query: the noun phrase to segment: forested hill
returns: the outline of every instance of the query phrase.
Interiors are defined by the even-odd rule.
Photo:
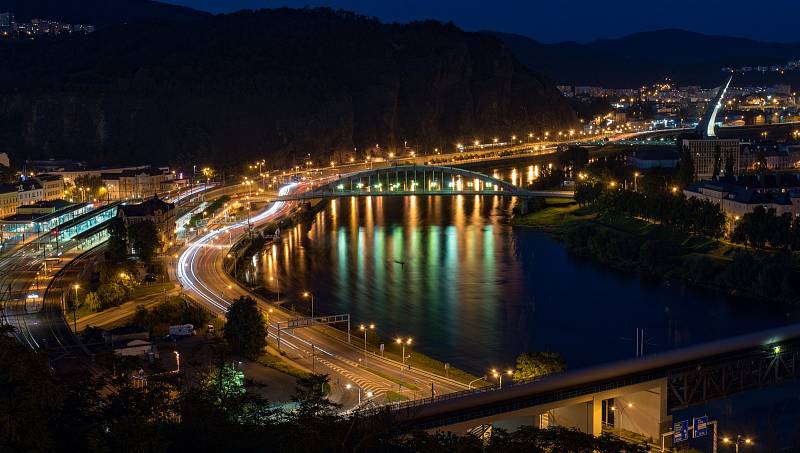
[[[521,35],[493,32],[484,32],[503,40],[521,61],[533,70],[542,72],[561,84],[576,85],[599,85],[608,87],[633,88],[659,81],[666,77],[686,85],[698,84],[709,87],[718,86],[726,76],[720,68],[729,67],[785,65],[790,60],[800,59],[800,43],[774,43],[734,37],[709,35],[676,29],[668,29],[633,34],[621,38],[598,40],[583,44],[572,42],[545,44]],[[800,72],[764,73],[753,72],[736,75],[737,84],[768,85],[778,83],[787,83],[797,86],[800,79]]]
[[[462,31],[453,25],[429,22],[392,26],[346,12],[323,9],[245,11],[184,22],[120,26],[69,39],[4,42],[0,48],[0,106],[0,142],[16,157],[76,157],[102,162],[192,161],[210,158],[220,162],[266,156],[286,162],[310,153],[321,160],[334,153],[380,145],[383,150],[405,142],[418,148],[452,146],[456,142],[566,126],[575,122],[574,114],[550,81],[524,67],[497,38]]]
[[[90,24],[100,27],[144,21],[179,21],[192,20],[208,16],[210,14],[189,8],[147,0],[0,0],[0,13],[11,12],[15,14],[17,21],[25,22],[35,18],[61,21],[69,23]]]

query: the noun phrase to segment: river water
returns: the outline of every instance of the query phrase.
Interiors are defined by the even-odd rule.
[[[771,312],[718,295],[620,272],[570,255],[562,244],[538,230],[511,227],[508,223],[515,201],[499,197],[470,195],[453,197],[430,196],[335,199],[310,222],[284,233],[283,241],[254,256],[248,278],[306,310],[310,301],[299,296],[306,290],[314,294],[316,314],[350,313],[353,324],[374,322],[381,337],[413,336],[414,348],[478,375],[493,367],[512,366],[516,356],[523,351],[555,351],[562,354],[571,368],[634,356],[636,328],[645,329],[645,354],[780,325],[794,319],[785,313]],[[538,178],[538,167],[531,164],[486,167],[483,171],[516,182]]]

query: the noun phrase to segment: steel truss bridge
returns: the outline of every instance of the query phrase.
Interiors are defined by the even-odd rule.
[[[493,195],[510,197],[529,198],[545,197],[550,198],[570,198],[574,195],[573,191],[533,191],[521,188],[505,181],[476,172],[453,167],[426,165],[400,165],[374,169],[343,175],[338,178],[305,192],[280,196],[270,201],[287,201],[359,196],[456,195]]]
[[[506,384],[500,389],[495,385],[377,408],[364,414],[398,425],[423,429],[435,429],[486,417],[498,416],[534,406],[562,401],[656,381],[663,381],[666,397],[662,400],[666,411],[670,412],[728,397],[737,393],[777,385],[800,378],[800,323],[769,330],[669,351],[640,358],[624,360],[561,373],[531,380]]]

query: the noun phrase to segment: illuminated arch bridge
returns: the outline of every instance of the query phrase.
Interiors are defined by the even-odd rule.
[[[494,195],[524,198],[546,197],[551,198],[571,198],[575,194],[571,191],[533,191],[524,189],[504,181],[480,173],[453,167],[422,165],[384,167],[343,175],[305,192],[301,192],[278,197],[273,201],[282,201],[355,196],[397,196],[420,195]]]

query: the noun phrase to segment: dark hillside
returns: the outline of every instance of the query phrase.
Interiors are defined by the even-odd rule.
[[[10,62],[0,68],[0,139],[17,156],[82,156],[94,161],[128,161],[250,158],[270,154],[285,161],[311,154],[325,160],[332,154],[378,145],[387,150],[405,142],[420,149],[449,146],[455,142],[545,128],[553,130],[574,122],[574,114],[549,80],[528,70],[496,39],[436,22],[390,25],[342,11],[282,9],[221,15],[184,23],[133,25],[106,29],[85,37],[50,41],[0,43],[0,59]]]

